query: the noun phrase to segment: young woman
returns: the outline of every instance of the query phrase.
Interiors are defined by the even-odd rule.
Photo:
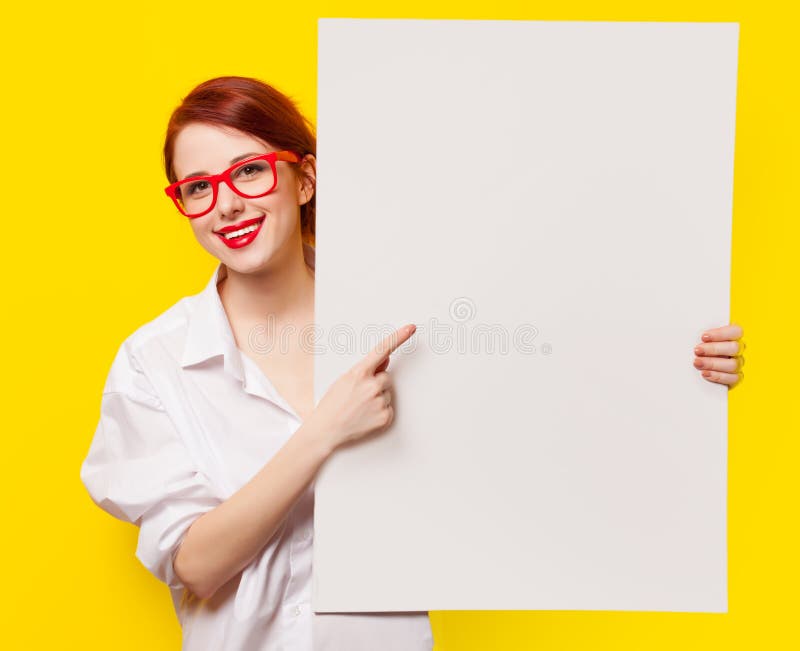
[[[434,645],[427,613],[314,614],[310,609],[314,479],[319,468],[339,446],[385,430],[393,419],[389,355],[415,332],[412,323],[395,332],[334,383],[314,409],[312,348],[304,345],[302,332],[314,324],[315,140],[312,127],[289,98],[256,79],[223,76],[202,83],[187,96],[170,118],[164,150],[169,195],[190,225],[198,243],[220,262],[202,293],[183,299],[125,339],[114,360],[103,393],[100,421],[80,476],[96,504],[111,514],[140,527],[136,555],[151,572],[169,586],[182,627],[184,650],[429,650]],[[696,366],[712,381],[732,385],[739,379],[739,325],[708,330],[697,350]],[[269,314],[271,332],[280,334],[280,349],[255,353],[252,335],[262,325]]]

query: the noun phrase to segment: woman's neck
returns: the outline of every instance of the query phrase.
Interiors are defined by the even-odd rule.
[[[314,292],[314,271],[307,266],[301,244],[298,250],[292,249],[280,260],[275,260],[270,269],[258,274],[244,274],[236,272],[226,267],[227,276],[217,285],[221,301],[231,321],[248,322],[261,322],[270,315],[280,323],[288,321],[296,322],[313,320]]]

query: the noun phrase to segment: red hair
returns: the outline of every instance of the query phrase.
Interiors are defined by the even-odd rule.
[[[170,184],[178,180],[173,168],[175,139],[182,128],[191,123],[203,123],[235,129],[259,139],[278,149],[290,149],[303,155],[310,154],[316,156],[316,138],[313,124],[300,112],[292,99],[271,86],[254,78],[235,76],[222,76],[205,81],[194,88],[173,112],[168,123],[163,152],[165,169]],[[301,232],[304,241],[315,246],[315,208],[316,192],[301,208]],[[298,164],[291,163],[296,173],[303,173]]]

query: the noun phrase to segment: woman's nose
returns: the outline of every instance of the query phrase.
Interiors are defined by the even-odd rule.
[[[217,203],[216,207],[218,212],[221,216],[226,216],[241,213],[244,209],[244,203],[243,198],[232,190],[226,182],[221,182],[218,187],[217,199]]]

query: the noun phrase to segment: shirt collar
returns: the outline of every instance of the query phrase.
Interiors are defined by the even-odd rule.
[[[225,370],[241,380],[245,378],[241,353],[237,347],[229,321],[217,290],[217,284],[227,276],[227,268],[223,263],[219,263],[206,286],[201,292],[193,297],[195,301],[188,318],[188,330],[180,366],[184,368],[218,356],[223,356]],[[303,252],[305,261],[311,269],[315,271],[315,248],[304,241]]]

